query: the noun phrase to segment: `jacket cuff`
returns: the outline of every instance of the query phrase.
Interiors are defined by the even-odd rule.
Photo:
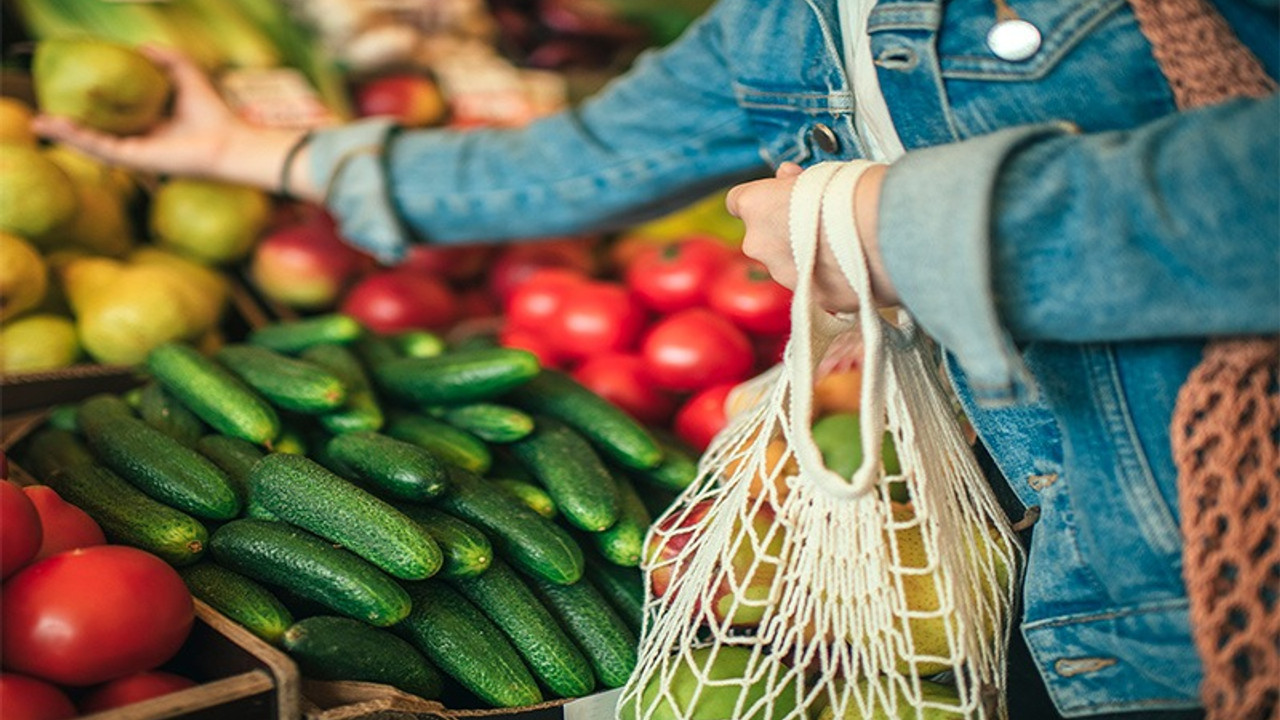
[[[342,236],[384,264],[396,264],[405,256],[410,239],[397,211],[390,186],[386,160],[386,147],[397,128],[394,121],[382,117],[351,123],[335,129],[316,131],[310,153],[310,173],[312,182],[325,192],[324,203],[337,219]]]
[[[999,173],[1008,158],[1027,144],[1070,131],[1067,125],[1056,123],[1007,129],[968,141],[909,152],[890,166],[884,181],[879,208],[878,233],[883,262],[903,304],[929,334],[954,355],[967,376],[975,400],[986,406],[1034,401],[1036,389],[1012,339],[998,317],[991,267],[992,216]]]

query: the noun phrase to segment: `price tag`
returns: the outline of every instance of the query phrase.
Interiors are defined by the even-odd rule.
[[[335,123],[337,118],[323,103],[303,74],[294,68],[270,68],[266,69],[239,69],[226,72],[220,79],[221,90],[228,103],[241,118],[255,125],[280,128],[311,128]]]

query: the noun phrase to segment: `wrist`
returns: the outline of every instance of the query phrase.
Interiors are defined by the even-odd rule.
[[[302,161],[307,149],[298,145],[306,131],[294,129],[260,128],[237,122],[228,131],[218,156],[213,163],[211,175],[228,182],[255,187],[270,193],[281,192],[282,173],[285,163],[289,162],[289,188],[291,197],[311,199],[307,190],[309,183],[304,183],[305,165]]]
[[[868,267],[873,293],[882,305],[894,305],[899,303],[898,293],[886,271],[880,249],[878,235],[878,211],[880,195],[888,165],[878,164],[867,169],[858,182],[854,190],[854,216],[857,229],[861,239]]]

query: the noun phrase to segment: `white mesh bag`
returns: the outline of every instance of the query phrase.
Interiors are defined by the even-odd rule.
[[[833,251],[865,307],[872,307],[866,267],[852,215],[853,188],[868,162],[818,164],[800,175],[792,195],[790,226],[799,277],[792,306],[792,333],[782,364],[738,389],[737,404],[746,406],[715,439],[701,460],[698,479],[651,528],[644,563],[648,594],[638,667],[621,695],[619,717],[628,720],[671,720],[1004,717],[1004,658],[1020,550],[964,438],[927,339],[908,318],[894,325],[872,310],[838,319],[812,306],[812,277],[819,232],[834,238]],[[847,347],[849,334],[861,332],[863,347],[860,440],[865,455],[851,480],[826,469],[811,433],[814,372],[833,345]],[[897,448],[902,474],[886,477],[881,461],[886,429]]]

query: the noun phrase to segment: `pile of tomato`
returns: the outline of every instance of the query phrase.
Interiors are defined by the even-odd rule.
[[[6,720],[57,720],[125,705],[196,685],[190,678],[157,669],[175,656],[184,643],[194,622],[193,599],[177,572],[160,558],[136,548],[107,544],[100,526],[83,510],[65,501],[47,486],[22,486],[0,479],[0,662],[0,707]]]
[[[580,268],[565,265],[535,269],[504,298],[504,323],[499,339],[503,345],[524,348],[536,354],[545,366],[569,371],[578,381],[652,427],[667,427],[700,451],[725,423],[724,401],[732,387],[777,361],[788,333],[791,292],[771,280],[763,267],[720,239],[706,236],[689,236],[670,243],[652,244],[621,258],[613,279],[592,278]]]

